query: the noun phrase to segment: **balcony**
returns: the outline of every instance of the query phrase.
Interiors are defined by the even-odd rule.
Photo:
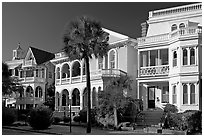
[[[62,111],[69,111],[70,110],[70,106],[59,106],[55,108],[57,109],[55,110]],[[71,106],[71,111],[74,112],[79,112],[80,110],[80,106]]]
[[[94,71],[90,72],[90,79],[93,80],[101,79],[105,77],[119,77],[123,75],[127,75],[127,73],[121,70],[117,69],[101,69],[103,70]],[[72,77],[70,82],[70,78],[64,78],[60,80],[61,79],[56,79],[56,85],[65,84],[75,83],[84,82],[86,81],[86,75],[81,76],[73,77]]]
[[[43,102],[43,98],[33,97],[20,97],[16,99],[16,103],[19,104],[33,104],[36,103],[34,104],[42,103]]]
[[[139,73],[140,77],[151,76],[157,76],[168,75],[169,73],[169,65],[162,65],[160,66],[155,66],[141,67],[140,70],[140,75]]]
[[[158,35],[146,37],[142,37],[137,39],[138,41],[138,46],[148,45],[149,43],[149,45],[156,44],[163,42],[170,42],[172,40],[178,39],[190,36],[190,37],[194,36],[198,36],[198,34],[202,34],[202,28],[200,27],[189,27],[181,29],[180,29],[173,31],[169,33]]]
[[[28,82],[45,82],[45,78],[33,77],[25,77],[23,78],[19,78],[20,83],[21,82],[25,82],[23,83]]]

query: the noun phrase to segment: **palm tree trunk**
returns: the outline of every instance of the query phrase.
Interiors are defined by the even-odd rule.
[[[114,115],[114,123],[116,129],[118,125],[117,113],[117,109],[115,104],[115,102],[113,106],[115,107],[113,107]]]
[[[86,74],[87,88],[88,97],[87,112],[87,133],[91,133],[91,103],[90,92],[91,90],[90,77],[89,62],[89,57],[85,57],[84,59],[85,59],[86,70]]]

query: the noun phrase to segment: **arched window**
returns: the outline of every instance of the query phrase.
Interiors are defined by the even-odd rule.
[[[188,59],[187,54],[187,49],[183,49],[183,65],[187,65],[188,61],[186,60]]]
[[[80,76],[80,71],[81,73],[80,68],[80,63],[77,61],[75,61],[72,67],[72,77]]]
[[[98,59],[98,69],[103,69],[103,58],[99,56]]]
[[[190,65],[196,64],[195,63],[195,50],[196,49],[192,48],[190,50]]]
[[[186,84],[184,84],[183,87],[183,104],[188,104],[188,89]]]
[[[94,87],[92,91],[92,105],[93,107],[97,105],[97,97],[96,88]]]
[[[171,27],[171,31],[173,31],[177,29],[177,25],[175,24],[174,23]]]
[[[176,66],[177,66],[177,51],[174,51],[173,54],[173,67]]]
[[[80,93],[78,89],[76,87],[73,91],[72,96],[72,106],[80,106]]]
[[[35,97],[42,97],[42,89],[39,85],[38,87],[36,87],[35,93]]]
[[[183,23],[182,22],[179,26],[179,29],[185,28],[185,24]]]
[[[15,69],[15,76],[18,76],[19,74],[19,73],[18,69]]]
[[[69,95],[68,90],[64,89],[62,92],[62,106],[68,106],[69,102],[68,103],[69,97]]]
[[[70,68],[68,64],[64,64],[62,67],[62,78],[69,78],[70,76]]]
[[[195,86],[196,85],[192,84],[190,86],[190,104],[195,104]]]
[[[26,90],[26,97],[33,97],[33,88],[30,86],[28,86]]]
[[[116,59],[116,54],[114,50],[112,50],[109,54],[109,60],[110,66],[109,64],[110,69],[115,69],[116,68],[115,64],[116,66],[115,57]]]
[[[56,74],[57,75],[56,78],[59,79],[60,79],[60,68],[58,66]]]
[[[87,88],[85,88],[83,94],[83,107],[87,107],[88,96],[88,92]]]

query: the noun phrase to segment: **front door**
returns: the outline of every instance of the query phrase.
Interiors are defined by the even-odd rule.
[[[148,87],[148,108],[155,108],[155,87]]]

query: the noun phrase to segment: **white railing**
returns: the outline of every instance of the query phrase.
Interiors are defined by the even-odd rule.
[[[140,70],[140,76],[156,76],[159,75],[157,76],[162,75],[168,75],[169,73],[169,65],[163,65],[159,66],[155,66],[141,67]]]
[[[171,40],[177,38],[179,38],[183,36],[194,35],[201,34],[202,32],[202,28],[200,27],[186,27],[188,28],[184,28],[173,31],[169,33],[158,35],[146,37],[142,37],[137,39],[138,40],[138,44],[139,46],[143,44],[150,44],[158,42],[162,42]]]
[[[19,78],[19,81],[22,82],[45,82],[45,78],[33,77],[25,77],[23,78]]]
[[[149,16],[151,17],[164,16],[172,14],[175,14],[185,12],[197,10],[201,10],[202,8],[202,3],[197,3],[199,4],[194,4],[182,6],[171,8],[161,10],[151,11]]]
[[[99,70],[90,72],[90,79],[92,80],[101,79],[103,77],[119,77],[123,75],[127,75],[127,73],[121,70],[117,69],[101,69],[103,70]],[[73,77],[72,76],[71,81],[70,83],[70,78],[64,78],[60,80],[61,79],[57,79],[55,80],[56,84],[56,85],[67,84],[81,82],[85,82],[86,80],[86,75],[81,76]]]

